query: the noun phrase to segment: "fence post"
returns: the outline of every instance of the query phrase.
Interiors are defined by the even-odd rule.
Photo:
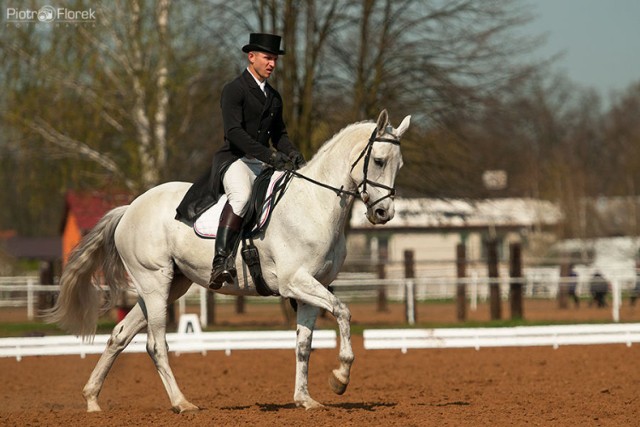
[[[456,289],[457,311],[457,319],[460,321],[466,321],[466,281],[465,283],[466,275],[466,247],[464,243],[459,243],[456,248],[456,256],[457,276],[458,280]]]
[[[207,291],[206,294],[207,315],[207,319],[206,319],[208,327],[209,326],[213,326],[215,323],[215,293],[211,291]]]
[[[235,303],[236,313],[239,314],[243,314],[245,311],[245,300],[244,296],[241,295],[236,297],[236,305]]]
[[[500,290],[498,266],[497,239],[491,239],[486,242],[487,246],[487,257],[490,295],[490,310],[491,320],[497,320],[501,319],[501,309]]]
[[[620,316],[621,294],[621,290],[620,283],[618,278],[614,278],[611,283],[612,291],[612,318],[615,323],[618,323],[620,320]]]
[[[521,246],[520,243],[512,243],[510,246],[510,296],[511,318],[514,320],[523,318],[522,268]]]
[[[44,312],[44,311],[53,307],[54,305],[56,293],[48,291],[44,291],[40,290],[37,295],[37,310],[39,314]],[[40,264],[40,285],[54,285],[54,269],[52,261],[42,261]]]
[[[477,311],[478,297],[478,274],[475,270],[472,272],[471,283],[471,288],[470,307],[471,311]]]
[[[33,320],[34,316],[34,280],[32,279],[28,279],[27,284],[27,315],[29,320]]]
[[[378,287],[377,304],[377,312],[384,312],[388,311],[387,298],[387,294],[386,285],[383,284]],[[382,281],[386,279],[386,267],[383,261],[378,261],[377,267],[378,279]]]
[[[200,314],[199,319],[201,328],[203,328],[207,326],[207,289],[203,287],[199,287],[199,296]]]
[[[568,284],[565,280],[565,278],[568,278],[570,274],[570,268],[569,264],[562,263],[560,267],[560,276],[558,292],[557,299],[559,309],[568,309]]]
[[[407,280],[405,286],[405,310],[407,323],[411,325],[415,324],[417,320],[416,316],[415,295],[415,284],[413,279],[415,278],[415,271],[414,254],[413,250],[404,250],[404,257],[405,277]]]

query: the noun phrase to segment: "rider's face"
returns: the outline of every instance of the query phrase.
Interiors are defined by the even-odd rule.
[[[249,67],[255,76],[261,81],[267,80],[275,69],[278,58],[278,55],[262,52],[248,52],[248,59],[250,64]]]

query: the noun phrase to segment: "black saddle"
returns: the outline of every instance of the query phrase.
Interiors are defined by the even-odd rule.
[[[254,182],[252,193],[249,203],[249,207],[244,219],[242,229],[242,247],[241,254],[249,270],[258,293],[263,296],[271,296],[280,294],[271,291],[264,280],[261,269],[258,250],[253,243],[253,237],[263,231],[267,227],[275,205],[282,196],[288,180],[287,176],[273,191],[269,196],[268,201],[266,195],[274,169],[268,167],[258,176]],[[260,226],[261,214],[265,203],[271,204],[266,220]]]
[[[260,232],[268,225],[269,217],[260,228],[260,219],[263,208],[265,202],[269,203],[272,200],[266,201],[266,194],[269,186],[270,180],[275,170],[271,168],[265,168],[256,178],[253,185],[251,197],[249,201],[248,209],[245,215],[242,227],[243,233],[243,237],[248,238]]]

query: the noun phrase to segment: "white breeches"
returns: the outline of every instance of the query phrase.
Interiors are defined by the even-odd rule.
[[[247,211],[253,184],[256,178],[265,167],[265,163],[257,159],[250,159],[243,157],[231,164],[224,174],[223,181],[223,185],[228,202],[237,216],[244,217]]]

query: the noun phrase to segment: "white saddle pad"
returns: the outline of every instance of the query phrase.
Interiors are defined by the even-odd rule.
[[[215,238],[221,214],[227,200],[226,194],[223,194],[215,205],[211,207],[196,219],[193,227],[196,234],[204,238]],[[275,171],[270,180],[266,195],[265,197],[270,201],[262,205],[262,210],[258,224],[258,228],[264,225],[268,218],[273,205],[273,199],[268,197],[272,195],[274,189],[285,175],[283,171]]]

